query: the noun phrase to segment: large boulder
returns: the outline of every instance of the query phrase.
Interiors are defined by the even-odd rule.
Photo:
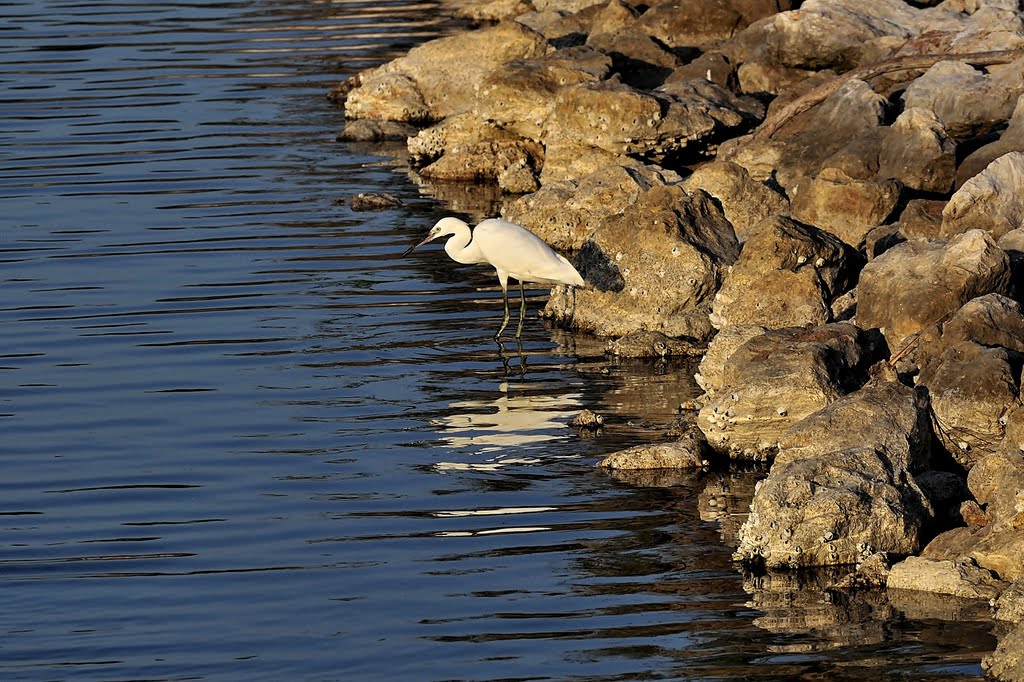
[[[795,3],[788,0],[692,0],[688,2],[662,2],[654,4],[640,19],[639,23],[655,38],[673,48],[696,48],[703,51],[720,43],[755,21],[792,8]]]
[[[956,186],[960,187],[968,180],[984,170],[994,161],[1000,157],[1011,152],[1024,152],[1024,94],[1018,99],[1006,129],[1000,135],[998,139],[978,148],[961,161],[956,173]]]
[[[956,143],[948,135],[942,122],[929,110],[912,108],[904,111],[884,134],[879,159],[878,178],[883,179],[894,179],[910,189],[935,193],[948,193],[953,186],[956,170]]]
[[[1020,191],[1024,184],[1024,152],[1015,151],[1008,153],[992,162],[985,170],[966,181],[963,185],[951,198],[943,212],[941,235],[947,238],[974,228],[985,230],[997,239],[1009,232],[1024,225],[1024,197]]]
[[[748,518],[740,531],[740,543],[734,558],[773,568],[854,564],[879,551],[905,556],[920,549],[923,530],[934,514],[928,500],[913,477],[927,461],[930,435],[926,403],[914,390],[895,382],[880,381],[841,398],[795,424],[782,437],[779,452],[767,478],[757,488]]]
[[[600,336],[621,336],[638,330],[659,331],[671,336],[706,337],[709,331],[707,316],[711,297],[720,285],[723,269],[735,261],[739,248],[734,232],[718,206],[703,191],[690,195],[678,186],[653,186],[622,212],[602,217],[575,259],[576,267],[591,286],[551,296],[544,314]]]
[[[869,232],[886,221],[897,205],[901,191],[901,185],[893,180],[863,180],[852,177],[841,169],[831,167],[823,169],[816,177],[805,177],[797,186],[792,202],[792,214],[796,218],[830,232],[854,247],[861,246]]]
[[[698,189],[703,190],[720,202],[727,219],[729,220],[741,242],[745,242],[756,226],[767,218],[781,214],[789,214],[789,202],[783,194],[766,183],[753,179],[744,167],[728,161],[715,161],[702,166],[686,179],[685,186],[691,191]]]
[[[713,303],[711,321],[718,329],[731,324],[754,324],[769,328],[824,324],[832,319],[831,301],[855,283],[863,259],[856,251],[832,235],[787,217],[775,216],[764,221],[750,234],[737,261],[729,271]]]
[[[920,591],[950,595],[966,599],[981,599],[987,601],[995,599],[1007,587],[1007,583],[995,577],[989,570],[979,567],[971,560],[938,560],[911,556],[891,567],[887,583],[888,588]]]
[[[727,349],[736,342],[742,342],[727,356],[715,349],[718,338],[710,345],[708,354],[721,366],[713,366],[707,355],[700,368],[700,382],[706,393],[697,423],[711,447],[738,459],[765,460],[775,455],[783,435],[793,424],[835,401],[864,380],[865,366],[877,358],[877,349],[870,336],[855,326],[843,322],[808,328],[789,328],[764,331],[744,340],[745,336],[759,327],[740,325],[736,334],[726,336],[723,343]]]
[[[550,49],[543,36],[517,22],[508,21],[492,26],[433,40],[412,49],[406,55],[381,66],[358,74],[355,78],[357,84],[346,94],[345,111],[347,118],[362,118],[420,123],[438,121],[448,116],[474,109],[478,88],[486,77],[513,61],[540,57]]]
[[[858,288],[857,322],[861,327],[881,329],[894,353],[900,349],[907,338],[954,312],[970,299],[989,293],[1008,293],[1010,285],[1010,266],[1008,257],[996,244],[989,234],[980,230],[971,230],[948,241],[926,240],[905,242],[888,250],[865,266],[861,273]]]

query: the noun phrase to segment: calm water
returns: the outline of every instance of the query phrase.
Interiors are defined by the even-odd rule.
[[[311,680],[976,679],[980,657],[995,645],[987,625],[962,612],[866,594],[850,601],[788,576],[748,579],[730,562],[729,541],[756,477],[743,473],[611,478],[591,466],[600,455],[632,442],[658,438],[693,389],[689,367],[609,363],[598,344],[528,320],[522,349],[496,347],[489,337],[500,316],[500,297],[490,274],[449,263],[435,248],[401,261],[396,256],[450,209],[377,148],[338,145],[332,138],[342,119],[323,94],[339,79],[453,28],[431,3],[296,0],[163,4],[38,0],[0,3],[0,633],[0,680]],[[386,190],[405,201],[396,211],[357,214],[343,203],[347,195]],[[579,434],[565,424],[583,406],[602,412],[609,422],[602,435]]]

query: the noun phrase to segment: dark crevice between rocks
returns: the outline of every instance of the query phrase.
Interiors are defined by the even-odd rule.
[[[620,270],[593,240],[588,240],[583,245],[573,261],[574,265],[586,282],[599,291],[617,293],[623,291],[625,287],[625,280]]]

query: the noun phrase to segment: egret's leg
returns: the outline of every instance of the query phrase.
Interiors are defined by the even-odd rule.
[[[521,294],[521,304],[519,321],[516,334],[516,338],[519,339],[521,335],[526,311],[525,293],[522,281],[520,281],[519,286]]]
[[[498,339],[508,324],[510,317],[509,305],[506,287],[502,287],[504,307],[504,317],[501,325],[498,331],[495,333],[494,338]]]

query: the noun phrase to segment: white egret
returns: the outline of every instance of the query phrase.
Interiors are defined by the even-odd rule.
[[[406,250],[403,257],[424,244],[444,236],[450,236],[443,247],[449,257],[456,262],[466,264],[489,264],[494,267],[503,292],[504,316],[501,326],[493,338],[498,339],[506,327],[510,319],[507,286],[509,277],[518,280],[521,294],[521,306],[516,338],[520,338],[526,309],[524,282],[552,285],[563,284],[574,286],[584,286],[584,280],[568,260],[551,249],[540,237],[520,225],[500,219],[487,219],[478,224],[472,231],[467,223],[454,217],[446,217],[438,221],[423,240]]]

